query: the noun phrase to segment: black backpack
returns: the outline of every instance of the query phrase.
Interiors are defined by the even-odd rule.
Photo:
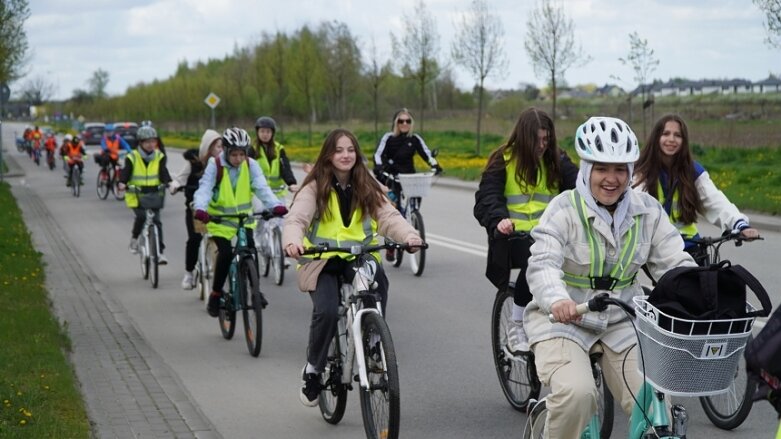
[[[781,415],[781,308],[777,308],[758,335],[747,344],[744,354],[746,361],[747,373],[760,385],[754,399],[768,399]]]
[[[707,320],[736,319],[755,316],[768,316],[771,309],[771,302],[765,289],[755,277],[740,265],[732,265],[727,259],[717,264],[713,264],[707,267],[676,267],[663,275],[648,297],[648,302],[663,312],[671,316],[688,320]],[[760,301],[762,309],[751,312],[746,311],[747,285]],[[730,328],[728,324],[724,324],[724,332],[745,332],[738,328]],[[676,327],[676,332],[685,329]],[[660,325],[664,322],[660,318]]]

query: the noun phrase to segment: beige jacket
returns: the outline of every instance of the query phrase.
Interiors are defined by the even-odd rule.
[[[300,189],[296,196],[284,221],[282,244],[284,249],[290,244],[300,245],[316,213],[316,188],[314,183],[310,183]],[[414,237],[419,237],[417,231],[405,220],[394,206],[387,200],[378,212],[375,220],[378,225],[378,235],[389,237],[396,242],[405,242]],[[298,286],[301,291],[308,292],[315,290],[318,277],[327,260],[316,260],[301,266],[298,270]]]

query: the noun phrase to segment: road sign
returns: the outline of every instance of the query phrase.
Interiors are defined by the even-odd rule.
[[[209,95],[205,98],[204,102],[211,108],[214,109],[219,104],[220,100],[220,99],[217,95],[213,93],[209,93]]]

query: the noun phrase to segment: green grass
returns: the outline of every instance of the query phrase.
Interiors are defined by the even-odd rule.
[[[32,243],[8,184],[0,183],[0,252],[0,309],[4,310],[0,323],[0,401],[0,438],[90,438],[90,428],[81,396],[76,387],[74,375],[64,353],[69,349],[69,340],[53,316],[44,283],[44,273],[40,254],[33,249]]]

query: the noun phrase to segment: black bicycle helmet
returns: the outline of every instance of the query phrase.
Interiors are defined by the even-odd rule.
[[[273,118],[266,116],[261,116],[256,120],[255,125],[255,129],[263,128],[267,128],[272,130],[274,134],[277,128],[275,120]]]
[[[223,132],[222,139],[223,148],[225,149],[226,154],[230,154],[232,151],[238,149],[248,154],[251,142],[250,138],[246,130],[238,127],[232,127],[227,129]]]

